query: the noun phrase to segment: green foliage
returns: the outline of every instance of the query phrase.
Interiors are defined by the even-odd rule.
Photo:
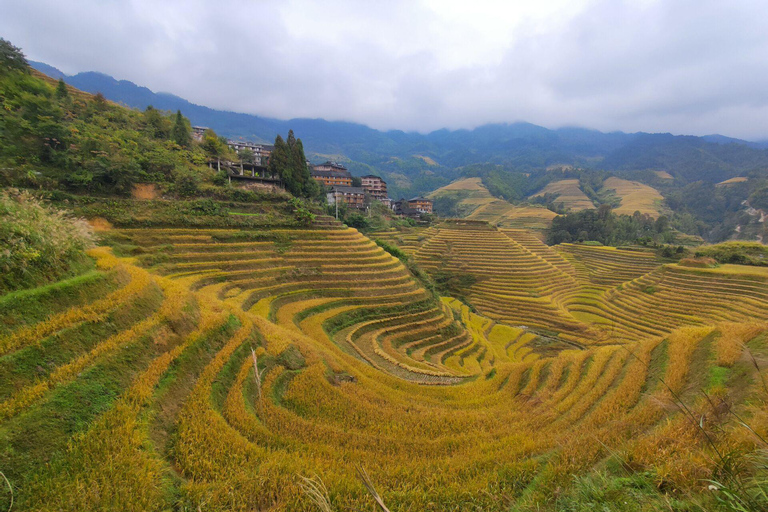
[[[1,75],[9,71],[15,71],[28,72],[28,64],[24,55],[20,48],[16,47],[8,41],[0,37],[0,75]]]
[[[393,256],[404,262],[408,262],[408,255],[398,247],[390,244],[385,241],[378,239],[374,239],[374,242],[387,252]]]
[[[344,223],[349,226],[355,228],[359,230],[365,230],[369,228],[370,222],[368,218],[358,212],[353,212],[344,217]]]
[[[477,282],[477,278],[471,274],[457,273],[449,272],[445,270],[439,270],[432,273],[432,278],[435,284],[435,288],[438,294],[442,296],[450,296],[458,298],[466,302],[465,295],[468,289]]]
[[[294,218],[299,226],[310,226],[314,222],[316,215],[309,209],[308,205],[297,198],[293,198],[289,201],[294,209]]]
[[[181,147],[188,147],[191,143],[191,139],[189,123],[182,115],[180,110],[177,110],[172,131],[173,140]]]
[[[759,243],[739,242],[727,242],[710,246],[704,246],[697,249],[695,253],[695,257],[709,257],[722,264],[737,264],[761,266],[768,266],[768,247]]]
[[[66,84],[62,78],[60,78],[57,84],[56,91],[56,97],[61,100],[62,99],[66,98],[70,95],[69,94]]]
[[[751,193],[748,199],[750,205],[754,208],[768,210],[768,185],[760,188]]]
[[[141,113],[109,103],[100,95],[70,94],[63,82],[49,83],[28,73],[25,68],[12,70],[0,75],[0,163],[4,185],[52,189],[64,189],[82,193],[128,195],[135,183],[156,183],[169,192],[184,195],[194,194],[201,182],[212,177],[210,170],[199,165],[206,160],[203,148],[188,141],[188,121],[177,112],[175,118],[150,106]],[[215,145],[220,146],[222,142],[213,134]]]
[[[667,220],[663,218],[654,219],[648,215],[637,212],[633,215],[617,215],[612,213],[609,205],[603,205],[597,210],[585,210],[555,217],[549,232],[547,242],[552,245],[567,242],[576,242],[597,241],[604,245],[616,246],[631,243],[639,243],[644,245],[672,239],[672,233]]]
[[[461,201],[468,197],[469,195],[468,191],[456,191],[455,193],[447,194],[442,194],[433,198],[433,211],[435,215],[446,218],[462,218],[468,213],[460,205]]]
[[[271,153],[268,167],[271,174],[279,176],[286,190],[297,197],[320,198],[323,191],[319,184],[311,177],[301,140],[296,138],[291,129],[285,142],[279,134],[275,138],[274,148]]]
[[[60,212],[44,205],[28,193],[14,190],[7,190],[0,193],[0,292],[36,285],[55,280],[83,264],[85,260],[83,251],[92,244],[92,234],[90,229],[83,221],[71,219]]]

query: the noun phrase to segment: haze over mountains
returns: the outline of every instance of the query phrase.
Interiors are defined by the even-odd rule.
[[[349,159],[352,172],[363,173],[375,171],[401,182],[394,187],[408,192],[421,193],[441,186],[457,176],[455,168],[485,162],[517,169],[538,168],[561,164],[621,171],[648,169],[666,170],[682,182],[703,181],[719,182],[768,165],[768,142],[752,142],[716,135],[702,137],[644,133],[602,132],[581,128],[550,129],[526,123],[484,125],[472,130],[439,130],[426,134],[398,131],[382,132],[357,123],[308,119],[280,120],[246,114],[216,110],[191,103],[173,94],[157,93],[128,81],[119,81],[103,73],[85,72],[70,76],[47,64],[32,61],[33,67],[55,78],[63,77],[68,84],[91,93],[101,92],[109,99],[141,110],[150,105],[163,110],[180,110],[195,125],[208,126],[225,137],[271,142],[277,134],[293,129],[302,139],[313,161],[325,158]]]

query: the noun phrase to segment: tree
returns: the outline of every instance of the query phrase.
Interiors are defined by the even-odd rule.
[[[28,63],[21,49],[15,46],[8,41],[0,37],[0,75],[10,71],[24,71],[28,72]]]
[[[177,110],[174,125],[172,131],[173,140],[182,147],[187,148],[191,142],[190,130],[185,119],[179,110]]]
[[[287,144],[279,134],[276,137],[274,144],[274,148],[271,152],[268,167],[269,172],[274,176],[278,176],[283,182],[287,190],[292,191],[289,187],[289,181],[292,188],[293,182],[292,177],[289,172],[290,164],[290,156]]]
[[[270,173],[278,175],[282,181],[287,191],[298,197],[317,197],[321,195],[322,190],[317,182],[311,176],[301,140],[295,137],[294,133],[291,129],[285,142],[279,134],[275,140],[274,148],[270,156],[269,169]]]
[[[58,99],[64,99],[68,97],[69,93],[66,84],[62,78],[60,78],[57,84],[56,90],[55,94]]]
[[[144,118],[146,126],[146,129],[150,136],[156,139],[167,139],[169,136],[171,131],[171,127],[167,119],[161,112],[150,105],[144,110]]]
[[[253,164],[255,160],[255,155],[252,150],[248,148],[243,148],[238,154],[242,163]]]

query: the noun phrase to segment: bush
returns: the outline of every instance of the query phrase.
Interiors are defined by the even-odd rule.
[[[19,288],[34,286],[58,279],[86,261],[84,250],[92,245],[93,237],[91,229],[84,221],[67,217],[65,214],[44,205],[28,193],[13,189],[9,189],[0,193],[0,273],[0,292],[5,292]]]
[[[737,264],[761,266],[768,266],[768,247],[759,243],[753,242],[726,242],[720,244],[709,246],[704,246],[697,249],[695,255],[697,258],[706,257],[712,258],[722,264]]]

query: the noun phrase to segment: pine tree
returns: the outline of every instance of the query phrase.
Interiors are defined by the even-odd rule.
[[[55,94],[58,99],[66,99],[69,95],[68,90],[66,84],[62,78],[60,78],[57,84]]]
[[[29,71],[27,60],[20,48],[16,47],[8,41],[0,37],[0,74],[10,71]]]
[[[294,175],[301,184],[302,195],[306,197],[314,197],[319,192],[319,187],[317,183],[311,176],[310,171],[307,164],[302,142],[299,138],[293,146],[291,153],[291,163],[294,170]]]
[[[269,163],[268,167],[269,171],[272,175],[277,175],[283,182],[286,188],[289,192],[294,193],[295,186],[292,178],[290,166],[290,155],[288,147],[282,137],[278,134],[275,140],[274,147],[270,155]]]
[[[188,147],[191,142],[190,132],[186,122],[179,109],[177,111],[175,122],[172,131],[173,140],[182,147]]]

